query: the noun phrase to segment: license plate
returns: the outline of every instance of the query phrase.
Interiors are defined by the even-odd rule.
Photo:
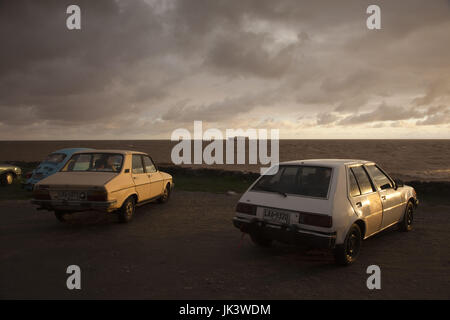
[[[78,200],[78,192],[70,191],[59,191],[57,195],[58,199],[61,200]]]
[[[282,224],[289,224],[290,213],[283,211],[277,210],[275,209],[263,208],[263,218],[266,220],[277,223]]]

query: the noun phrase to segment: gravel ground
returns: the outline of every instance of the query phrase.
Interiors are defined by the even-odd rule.
[[[0,201],[0,212],[2,219],[0,226],[0,298],[20,298],[43,299],[50,298],[73,299],[81,298],[94,299],[125,298],[152,299],[376,299],[407,298],[450,299],[450,206],[422,204],[416,213],[414,232],[402,233],[393,228],[363,242],[363,250],[357,263],[349,267],[335,267],[331,253],[315,250],[305,251],[292,246],[277,244],[268,249],[257,248],[231,224],[238,195],[175,191],[167,204],[150,204],[139,208],[134,220],[129,224],[118,224],[116,216],[92,212],[76,214],[65,224],[58,223],[52,213],[37,210],[26,201]],[[73,264],[80,266],[82,275],[81,290],[67,290],[66,285],[66,267]],[[366,268],[373,263],[381,267],[381,290],[368,290],[366,286],[367,277]]]

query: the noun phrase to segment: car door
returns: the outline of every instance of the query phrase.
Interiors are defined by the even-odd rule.
[[[153,198],[157,197],[161,195],[163,191],[163,183],[164,183],[162,175],[156,168],[155,164],[149,156],[143,156],[144,166],[147,175],[150,181],[150,197]]]
[[[132,177],[138,196],[138,201],[144,201],[150,199],[151,197],[150,179],[144,169],[142,155],[136,154],[132,154]]]
[[[404,209],[404,203],[402,203],[401,192],[394,189],[395,184],[379,167],[374,164],[366,165],[365,166],[375,185],[380,196],[383,208],[382,229],[396,222],[400,219],[403,214]]]
[[[355,211],[364,218],[366,225],[366,229],[365,236],[367,237],[380,230],[382,223],[382,205],[379,196],[370,180],[370,179],[366,171],[362,165],[348,167],[348,182],[349,198]]]

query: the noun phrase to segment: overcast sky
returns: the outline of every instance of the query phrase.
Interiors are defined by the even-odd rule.
[[[0,0],[0,140],[19,139],[170,139],[171,132],[178,128],[193,129],[193,120],[202,120],[206,128],[251,128],[280,129],[281,138],[311,139],[316,138],[450,138],[450,0],[360,1],[230,0],[38,1]],[[381,30],[368,30],[366,26],[368,4],[378,4],[381,8]],[[81,9],[81,30],[68,31],[66,7],[77,3]]]

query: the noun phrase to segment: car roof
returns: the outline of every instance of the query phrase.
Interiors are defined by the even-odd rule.
[[[51,154],[60,153],[69,154],[81,151],[87,151],[92,150],[94,149],[86,148],[63,148],[65,149],[60,149],[56,151],[49,153]]]
[[[372,161],[363,160],[355,159],[307,159],[305,160],[298,160],[283,162],[280,163],[280,165],[312,165],[319,166],[338,167],[347,165],[358,164],[370,164],[374,162]]]
[[[127,154],[145,154],[146,156],[146,153],[141,152],[137,151],[127,150],[123,150],[105,149],[89,149],[91,150],[80,151],[76,153],[107,153],[122,154],[126,155]]]
[[[4,163],[0,163],[0,167],[9,167],[13,168],[14,167],[19,167],[17,166],[12,164]]]

